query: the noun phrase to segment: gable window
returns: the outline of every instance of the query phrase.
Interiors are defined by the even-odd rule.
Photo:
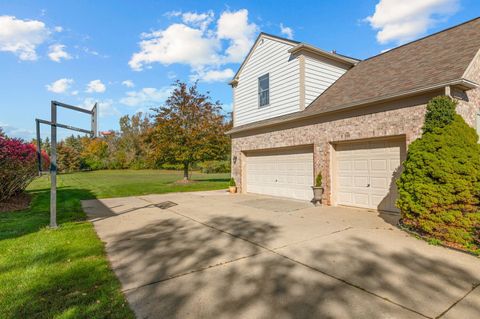
[[[259,107],[269,106],[269,75],[268,73],[258,78],[258,87],[259,103]]]

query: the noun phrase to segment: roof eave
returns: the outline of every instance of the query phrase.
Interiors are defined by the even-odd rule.
[[[456,87],[463,90],[468,90],[480,87],[480,84],[461,78],[420,88],[419,88],[398,93],[355,102],[343,105],[337,110],[325,112],[307,113],[303,116],[301,116],[276,122],[268,123],[259,126],[242,128],[237,129],[233,128],[224,134],[230,135],[256,129],[269,127],[291,122],[297,121],[334,113],[345,111],[357,107],[361,107],[370,104],[382,102],[387,102],[395,99],[408,97],[441,89],[447,86]],[[304,113],[308,108],[301,112]]]
[[[305,43],[300,43],[288,51],[290,52],[288,53],[295,54],[300,54],[303,52],[308,52],[328,58],[339,62],[345,63],[349,65],[353,66],[359,62],[361,61],[359,60],[347,57],[334,53],[329,52],[315,47]]]

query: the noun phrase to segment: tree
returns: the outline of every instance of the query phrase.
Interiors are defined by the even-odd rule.
[[[59,172],[71,172],[80,170],[81,166],[81,160],[79,152],[70,144],[72,143],[67,143],[67,141],[61,141],[57,146],[57,164]]]
[[[423,135],[409,146],[407,158],[403,165],[404,169],[397,183],[399,191],[399,197],[397,204],[402,213],[402,223],[408,227],[420,232],[426,236],[461,245],[474,251],[480,248],[479,234],[480,224],[480,147],[478,143],[478,136],[474,129],[467,125],[461,116],[455,113],[456,102],[450,98],[445,96],[435,98],[428,103]]]
[[[184,180],[189,180],[189,169],[193,163],[201,161],[223,159],[229,150],[229,140],[225,133],[228,126],[225,120],[225,116],[221,113],[222,108],[219,102],[212,102],[208,91],[205,95],[198,91],[197,83],[190,86],[183,82],[177,81],[171,94],[162,107],[152,108],[154,121],[146,137],[146,142],[149,146],[148,151],[149,158],[156,163],[183,164]]]
[[[125,167],[134,168],[145,168],[145,152],[144,137],[150,126],[149,117],[140,112],[131,116],[127,115],[121,117],[119,122],[120,126],[120,136],[118,148],[119,148],[119,154],[122,154]]]
[[[89,168],[96,170],[97,169],[103,169],[108,168],[107,163],[108,146],[106,142],[98,137],[94,139],[87,139],[83,140],[84,145],[83,147],[83,151],[81,155],[84,159]]]

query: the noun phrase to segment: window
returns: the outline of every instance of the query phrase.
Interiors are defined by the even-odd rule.
[[[259,107],[269,106],[269,73],[258,78],[258,87],[259,103]]]

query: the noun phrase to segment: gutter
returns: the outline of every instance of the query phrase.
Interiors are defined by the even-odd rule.
[[[275,121],[275,118],[270,119],[271,123],[259,124],[258,126],[254,126],[256,122],[253,122],[251,127],[244,127],[240,126],[237,128],[233,128],[224,134],[231,136],[233,134],[261,128],[269,127],[292,122],[340,112],[374,103],[383,102],[396,99],[413,96],[419,94],[425,93],[436,90],[443,89],[446,87],[457,87],[463,90],[468,90],[480,87],[478,83],[461,78],[454,80],[445,82],[419,88],[373,98],[354,102],[341,105],[338,109],[331,111],[308,113],[311,104],[304,110],[300,112],[287,114],[281,116],[291,115],[294,117],[283,120],[279,119]],[[298,114],[298,116],[293,116],[294,114]],[[245,124],[245,126],[249,125],[250,124]]]

